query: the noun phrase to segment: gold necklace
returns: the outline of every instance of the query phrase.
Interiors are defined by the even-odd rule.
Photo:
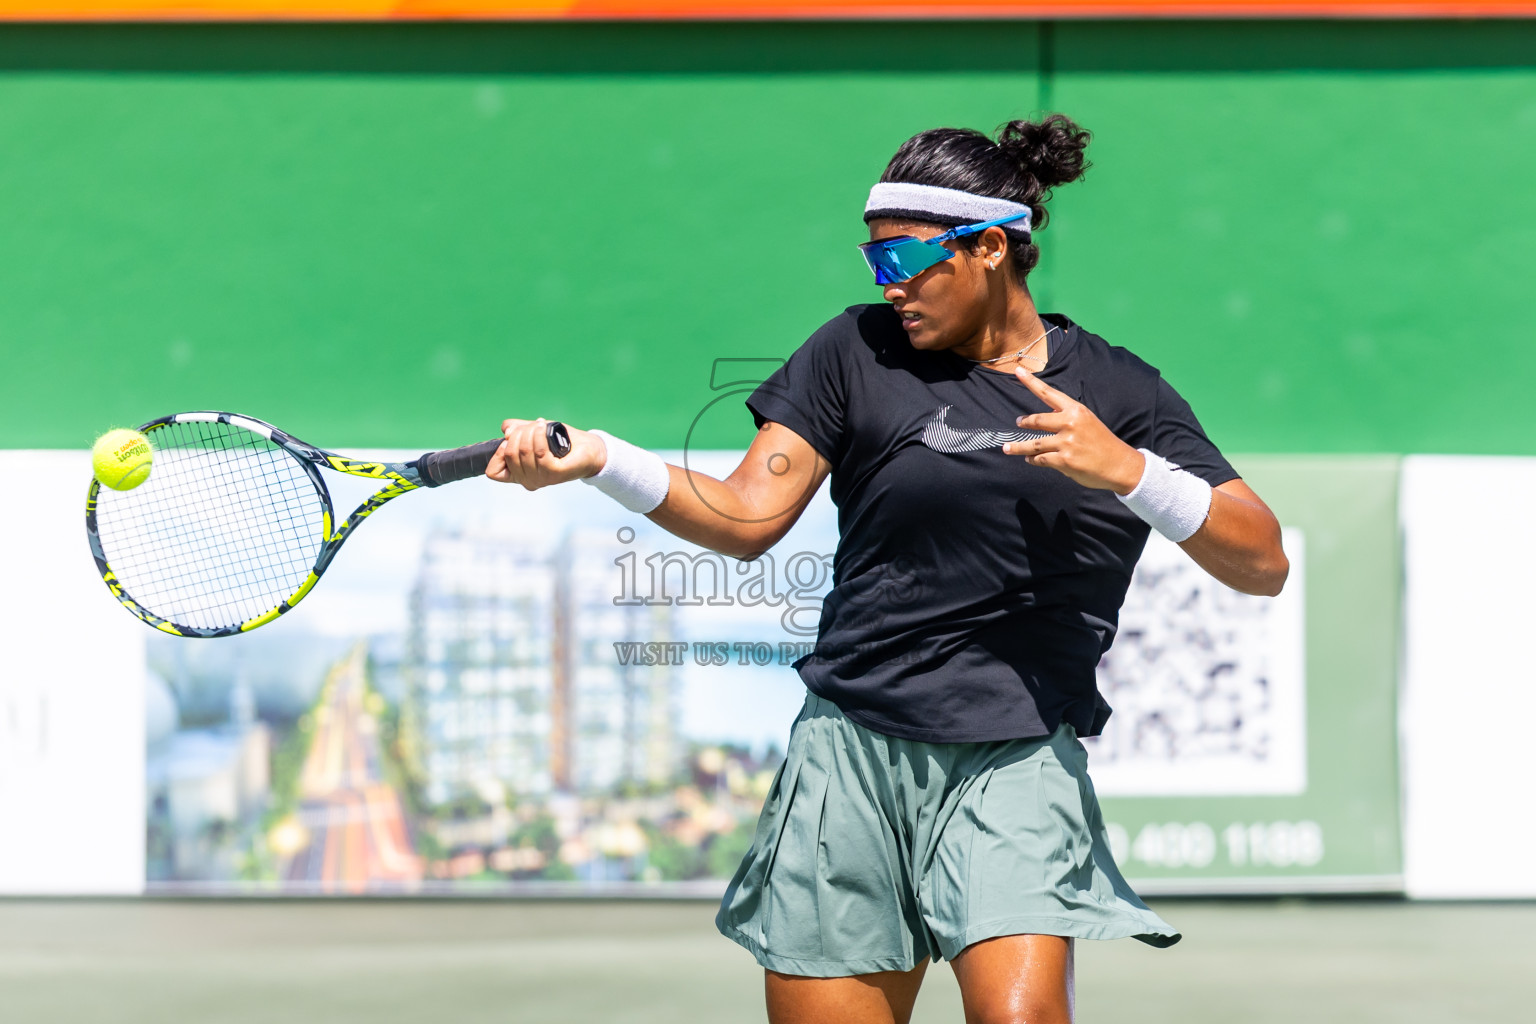
[[[1005,354],[985,360],[970,360],[979,365],[988,365],[1008,359],[1023,359],[1039,342],[1047,337],[1056,327],[1050,326],[1025,347],[1015,353]],[[1041,357],[1029,357],[1038,362],[1043,361]]]

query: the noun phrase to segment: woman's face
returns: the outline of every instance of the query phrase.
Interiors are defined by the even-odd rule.
[[[914,349],[943,350],[965,344],[982,330],[999,286],[1007,238],[999,228],[992,228],[978,236],[980,246],[972,248],[970,238],[943,243],[957,255],[926,269],[910,280],[883,286],[884,298],[897,310]],[[932,238],[948,229],[936,225],[879,218],[869,223],[870,239],[876,241],[901,236]],[[989,270],[989,262],[997,264],[999,270]]]

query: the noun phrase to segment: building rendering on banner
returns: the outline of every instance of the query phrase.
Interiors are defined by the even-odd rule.
[[[153,672],[147,672],[146,756],[147,872],[151,881],[175,878],[185,880],[227,877],[235,871],[238,852],[254,829],[269,797],[271,738],[267,725],[256,718],[253,692],[245,679],[238,677],[230,691],[228,721],[202,728],[178,729],[175,695],[166,681]]]
[[[567,728],[556,732],[563,745],[556,751],[557,780],[562,787],[584,792],[608,790],[621,783],[660,785],[673,779],[681,763],[677,699],[680,680],[675,665],[641,665],[616,656],[616,644],[674,641],[673,607],[655,602],[621,604],[616,559],[624,550],[609,530],[579,529],[568,532],[556,556],[559,592],[556,623],[558,691]]]
[[[407,700],[403,711],[411,755],[429,801],[442,804],[456,795],[504,785],[519,793],[545,793],[551,789],[551,749],[553,688],[553,570],[546,555],[521,540],[503,535],[463,533],[428,536],[411,602],[406,661]]]
[[[672,777],[681,758],[676,712],[677,668],[616,665],[613,642],[669,640],[671,619],[667,607],[614,607],[615,543],[605,534],[572,531],[556,550],[507,534],[466,530],[435,533],[427,539],[411,603],[402,716],[408,755],[430,802],[439,805],[467,792],[489,797],[506,789],[519,796],[541,796],[553,791],[602,792],[622,783],[661,783]]]

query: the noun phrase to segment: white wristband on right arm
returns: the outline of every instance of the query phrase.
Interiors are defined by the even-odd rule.
[[[1212,487],[1206,482],[1145,448],[1139,448],[1145,459],[1144,471],[1136,487],[1127,495],[1117,495],[1124,504],[1160,533],[1172,541],[1181,542],[1194,535],[1207,519],[1212,499]]]
[[[583,480],[614,499],[628,510],[644,514],[651,512],[661,505],[670,489],[670,473],[662,457],[599,430],[592,432],[603,439],[607,454],[605,465],[600,472]]]

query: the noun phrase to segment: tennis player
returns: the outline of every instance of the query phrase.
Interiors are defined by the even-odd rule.
[[[750,560],[782,538],[828,474],[840,518],[833,587],[823,606],[816,651],[796,665],[809,691],[749,851],[727,890],[716,924],[765,967],[768,1014],[773,1024],[907,1022],[927,963],[950,959],[970,1022],[1050,1024],[1072,1020],[1072,940],[1129,937],[1166,947],[1180,934],[1135,896],[1113,861],[1079,737],[1099,734],[1111,710],[1096,689],[1095,666],[1112,641],[1133,568],[1152,528],[1175,541],[1214,578],[1244,593],[1275,595],[1289,572],[1276,519],[1208,438],[1189,406],[1154,367],[1060,315],[1038,313],[1027,285],[1051,189],[1081,177],[1089,134],[1063,115],[1006,124],[994,139],[967,129],[926,130],[903,143],[870,193],[864,213],[871,241],[860,246],[886,301],[850,307],[823,326],[747,401],[759,430],[743,462],[725,481],[687,472],[602,431],[572,431],[574,451],[562,461],[548,455],[542,421],[509,420],[489,477],[531,488],[581,478],[685,540]]]

